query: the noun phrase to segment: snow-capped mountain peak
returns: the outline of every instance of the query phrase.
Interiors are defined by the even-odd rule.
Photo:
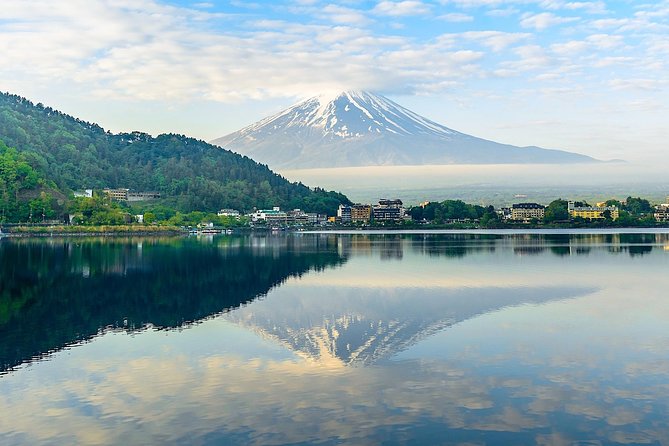
[[[581,162],[594,161],[590,158],[567,152],[540,149],[535,147],[521,148],[476,138],[456,131],[419,115],[380,95],[364,91],[349,90],[338,93],[312,97],[236,132],[213,141],[213,143],[248,156],[274,168],[326,167],[342,166],[476,163]]]
[[[383,97],[365,91],[348,90],[335,95],[323,95],[312,97],[240,131],[240,136],[254,133],[269,125],[274,129],[304,129],[309,128],[320,129],[323,135],[342,138],[358,138],[368,134],[388,133],[408,136],[430,134],[448,136],[456,132],[420,116]]]

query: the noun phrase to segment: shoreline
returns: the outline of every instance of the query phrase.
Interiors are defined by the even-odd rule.
[[[324,234],[357,235],[392,234],[400,235],[423,234],[445,235],[452,234],[509,235],[535,234],[539,235],[600,234],[669,234],[669,227],[619,227],[597,228],[455,228],[408,228],[404,229],[396,228],[355,228],[336,227],[332,228],[316,228],[312,229],[290,228],[279,230],[280,231],[262,228],[235,228],[233,235],[260,233],[274,235],[297,234]],[[49,230],[5,232],[0,232],[0,238],[40,238],[73,237],[121,237],[126,236],[141,237],[160,237],[171,236],[176,237],[232,235],[225,234],[225,230],[221,233],[190,233],[179,228],[164,228],[152,230],[134,230],[111,227],[95,227],[96,230],[84,231],[80,230],[68,231],[59,226],[58,229]]]
[[[482,228],[478,229],[385,229],[381,228],[377,229],[344,229],[297,231],[297,233],[306,234],[340,234],[344,235],[367,234],[383,233],[388,234],[478,234],[501,235],[528,234],[551,235],[588,234],[669,234],[669,227],[659,228],[626,228],[623,227],[619,228],[526,228],[486,229]]]
[[[18,226],[7,228],[0,230],[0,237],[5,238],[23,238],[34,237],[38,238],[49,237],[82,237],[91,236],[102,237],[127,236],[156,236],[179,235],[184,233],[180,228],[172,227],[144,227],[122,226],[108,226],[103,226]]]
[[[170,231],[143,232],[139,231],[135,232],[120,232],[52,232],[42,232],[30,233],[26,232],[20,233],[0,233],[0,238],[39,238],[72,237],[109,237],[136,236],[143,236],[147,237],[156,236],[177,236],[188,235],[187,233]]]

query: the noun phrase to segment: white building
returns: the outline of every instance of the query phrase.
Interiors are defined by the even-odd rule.
[[[222,209],[216,214],[220,217],[224,216],[226,217],[230,217],[239,218],[241,215],[239,211],[232,209]]]
[[[350,223],[352,220],[352,210],[351,206],[340,204],[337,211],[337,216],[340,222],[345,223]]]
[[[661,222],[669,222],[669,197],[667,197],[667,203],[661,204],[655,207],[654,217],[656,221]]]
[[[91,189],[86,189],[82,192],[83,191],[75,191],[74,193],[74,197],[77,198],[77,197],[92,198],[93,196],[93,190]]]
[[[288,215],[285,211],[281,211],[279,207],[273,207],[273,210],[259,210],[251,214],[250,215],[252,222],[265,222],[269,224],[286,224],[288,219]]]
[[[511,219],[518,221],[529,221],[533,219],[542,220],[545,214],[545,206],[535,203],[519,203],[517,204],[513,204],[511,208]]]

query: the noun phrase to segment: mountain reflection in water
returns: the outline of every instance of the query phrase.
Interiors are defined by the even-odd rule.
[[[154,239],[143,238],[16,240],[0,241],[0,412],[12,415],[0,418],[0,444],[524,444],[664,444],[669,438],[669,329],[669,302],[664,291],[669,284],[668,234],[495,235],[491,234],[338,234],[327,233]]]
[[[166,329],[180,327],[238,307],[264,294],[290,277],[298,277],[309,271],[340,266],[351,256],[377,256],[382,260],[401,260],[405,251],[431,256],[460,257],[470,254],[511,248],[516,255],[535,255],[546,251],[560,256],[588,254],[593,249],[632,255],[641,255],[669,244],[668,234],[498,235],[483,234],[419,235],[352,235],[321,234],[288,236],[250,236],[211,238],[203,242],[192,239],[156,238],[4,240],[0,250],[0,370],[7,370],[21,363],[95,336],[105,329],[137,330],[149,325]],[[402,338],[417,339],[464,319],[505,306],[569,297],[587,293],[591,289],[560,286],[537,289],[470,289],[455,291],[443,296],[426,293],[409,303],[408,296],[398,296],[391,300],[400,306],[388,309],[389,301],[383,297],[388,313],[363,316],[356,309],[340,305],[338,319],[352,329],[370,318],[380,325],[371,331],[393,331]],[[375,345],[386,340],[365,331],[355,343],[340,337],[338,343],[345,342],[345,348],[331,341],[328,351],[346,362],[372,363],[376,357],[391,354],[408,341],[393,340],[394,347]],[[258,329],[289,344],[296,344],[297,328],[284,320],[271,330]],[[296,349],[312,357],[320,355],[312,346]],[[284,307],[272,309],[273,320],[280,321]],[[248,309],[233,317],[240,321],[249,318]],[[321,322],[338,332],[336,320]],[[291,317],[307,318],[307,314],[296,312]],[[291,330],[292,336],[279,335],[282,330]],[[396,320],[397,314],[403,316],[401,323]],[[394,324],[392,329],[383,324]]]

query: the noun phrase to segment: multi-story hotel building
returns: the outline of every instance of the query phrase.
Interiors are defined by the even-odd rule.
[[[288,220],[288,215],[285,211],[281,211],[279,207],[275,207],[270,210],[259,210],[250,215],[253,222],[265,221],[269,224],[273,223],[280,224],[286,224]]]
[[[128,201],[128,195],[129,189],[124,188],[112,189],[108,189],[108,188],[103,190],[103,191],[110,199],[118,201]]]
[[[403,202],[398,199],[391,200],[385,199],[380,199],[378,205],[375,205],[372,209],[372,217],[374,221],[396,221],[401,220],[404,216]]]
[[[351,206],[345,205],[340,204],[337,211],[337,216],[340,222],[343,223],[350,223],[352,218],[351,213],[352,215],[352,211]]]
[[[511,208],[511,219],[519,221],[529,221],[533,219],[542,220],[545,214],[545,206],[535,203],[519,203],[517,204],[513,204]]]
[[[372,209],[371,205],[365,204],[356,204],[351,207],[351,223],[366,223],[370,222]]]
[[[602,219],[606,218],[606,212],[609,212],[611,219],[615,220],[619,218],[619,209],[615,206],[575,206],[574,201],[568,201],[568,209],[569,215],[573,218],[578,217],[586,219]]]
[[[126,188],[122,188],[114,189],[107,188],[102,191],[112,200],[119,201],[142,201],[160,198],[160,193],[156,192],[130,192],[130,190]]]

